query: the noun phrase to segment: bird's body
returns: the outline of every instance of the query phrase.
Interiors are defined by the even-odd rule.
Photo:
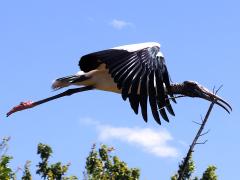
[[[140,106],[143,118],[147,123],[147,104],[149,102],[153,116],[156,122],[160,124],[161,123],[159,113],[165,121],[169,121],[166,110],[172,115],[175,115],[169,99],[175,102],[174,94],[180,94],[191,97],[199,97],[210,101],[217,99],[216,105],[217,104],[229,112],[228,108],[232,109],[229,104],[217,96],[208,91],[207,89],[195,82],[191,81],[186,81],[174,84],[170,83],[169,73],[168,72],[164,57],[160,50],[160,44],[155,42],[149,42],[145,43],[135,44],[120,46],[92,53],[82,56],[79,62],[79,64],[81,71],[73,75],[68,76],[56,79],[52,85],[52,88],[56,90],[67,87],[72,85],[77,86],[81,86],[81,88],[71,89],[57,95],[39,101],[34,103],[30,102],[23,103],[13,109],[7,114],[8,116],[14,112],[33,107],[60,97],[73,94],[78,92],[95,89],[117,93],[122,95],[123,100],[129,99],[130,104],[134,112],[137,114]]]
[[[116,83],[110,75],[105,63],[102,63],[94,69],[86,72],[82,71],[77,72],[75,75],[73,75],[76,79],[80,77],[80,76],[84,76],[90,78],[83,81],[72,83],[67,81],[72,81],[72,79],[71,78],[67,78],[63,80],[60,77],[60,81],[56,80],[52,85],[52,89],[57,89],[69,86],[70,85],[85,86],[90,85],[94,85],[95,89],[113,92],[117,93],[121,93],[121,89],[118,88]],[[155,46],[160,48],[160,44],[158,43],[152,42],[148,42],[146,43],[135,44],[120,46],[112,48],[110,49],[115,50],[123,50],[128,52],[132,52],[140,50],[147,47],[151,47]],[[138,94],[140,94],[140,90],[138,87]],[[159,53],[161,53],[160,50]]]
[[[79,86],[94,86],[94,88],[100,90],[113,92],[117,93],[121,93],[121,90],[117,88],[117,84],[115,83],[111,77],[111,75],[109,74],[105,64],[101,64],[95,69],[88,72],[79,71],[79,72],[72,76],[68,77],[63,80],[55,80],[52,85],[53,90],[54,89],[58,89],[72,85]],[[73,80],[73,78],[76,79],[78,79],[83,76],[87,78],[86,79],[82,81],[78,82],[72,82],[74,83],[68,82]]]
[[[110,73],[109,75],[107,68],[106,70],[106,65],[102,64],[95,70],[93,70],[86,73],[86,77],[87,77],[91,78],[85,81],[74,84],[75,85],[93,85],[95,88],[96,89],[100,90],[113,92],[117,93],[121,93],[121,90],[117,88],[117,84],[115,83],[111,77]]]
[[[85,86],[92,85],[96,88],[95,89],[113,92],[117,93],[121,93],[121,89],[117,87],[117,84],[111,76],[110,72],[109,74],[109,69],[105,66],[107,65],[103,62],[98,65],[95,69],[86,71],[87,72],[81,71],[77,72],[76,74],[72,76],[67,76],[65,79],[64,77],[59,79],[55,80],[51,87],[54,89],[58,89],[69,86],[70,85]],[[127,45],[115,47],[110,49],[111,50],[126,51],[130,53],[135,52],[141,50],[145,48],[150,48],[155,47],[160,50],[160,44],[155,42],[146,42],[148,43],[143,43]],[[88,78],[83,81],[80,81],[76,82],[72,81],[81,77],[84,76]],[[138,94],[140,94],[140,89],[138,85],[137,95]],[[162,54],[159,50],[158,54],[162,57],[164,56]],[[154,81],[154,85],[156,89],[156,84]],[[130,89],[127,93],[131,93]],[[107,51],[109,50],[104,50]]]
[[[160,51],[160,43],[149,42],[145,43],[135,44],[116,47],[109,49],[85,55],[80,59],[79,66],[82,71],[72,76],[69,76],[58,79],[54,82],[52,86],[55,90],[64,87],[67,85],[92,86],[96,89],[118,93],[121,93],[124,100],[129,99],[131,106],[137,115],[139,106],[141,106],[143,118],[147,122],[147,106],[148,96],[152,112],[156,121],[160,124],[160,118],[158,113],[158,109],[165,120],[169,121],[164,107],[173,115],[174,115],[170,102],[167,97],[172,94],[170,91],[170,85],[168,73],[162,53]]]

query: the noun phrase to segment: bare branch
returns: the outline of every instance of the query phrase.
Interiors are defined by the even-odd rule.
[[[213,94],[215,94],[215,87],[216,89],[215,84],[212,91],[213,91]]]
[[[222,85],[220,85],[220,86],[216,91],[215,93],[213,92],[215,95],[217,94],[219,90],[224,86]]]
[[[210,105],[206,114],[201,124],[196,122],[194,122],[200,125],[201,125],[195,137],[192,142],[192,144],[191,144],[186,157],[185,156],[182,168],[179,173],[178,180],[183,180],[183,176],[187,166],[187,164],[190,158],[191,154],[194,150],[195,145],[200,144],[204,144],[208,141],[206,140],[203,142],[199,143],[197,142],[199,137],[200,137],[208,133],[210,131],[208,130],[207,132],[203,133],[202,132],[205,126],[211,112],[215,103],[218,100],[214,99]],[[216,95],[218,92],[222,87],[221,85],[214,93]],[[215,86],[213,90],[214,92],[215,88]]]
[[[204,142],[196,142],[195,145],[204,144],[209,140],[205,140]]]

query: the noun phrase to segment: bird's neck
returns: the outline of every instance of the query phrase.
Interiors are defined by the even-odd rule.
[[[184,84],[182,83],[176,83],[169,85],[171,86],[171,90],[173,94],[183,94]]]

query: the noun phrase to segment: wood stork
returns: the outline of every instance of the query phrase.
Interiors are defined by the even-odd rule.
[[[166,110],[172,115],[175,115],[169,100],[175,101],[174,95],[179,94],[190,97],[198,97],[210,101],[217,99],[216,103],[223,108],[229,113],[232,109],[228,103],[205,88],[196,82],[192,81],[185,81],[182,83],[170,83],[168,72],[164,57],[160,50],[160,44],[155,42],[147,42],[138,44],[126,45],[117,47],[88,54],[81,57],[79,64],[81,70],[76,74],[56,79],[52,85],[53,90],[57,90],[72,85],[81,86],[80,88],[70,89],[64,92],[54,96],[35,102],[30,101],[21,103],[6,114],[8,116],[17,111],[34,107],[40,104],[65,96],[84,91],[96,89],[118,93],[122,95],[123,100],[129,99],[130,104],[134,112],[138,115],[138,110],[140,105],[143,119],[147,122],[147,102],[149,102],[153,116],[157,123],[161,124],[159,113],[165,121],[169,121]]]

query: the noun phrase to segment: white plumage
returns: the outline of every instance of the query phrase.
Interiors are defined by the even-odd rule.
[[[125,50],[129,52],[132,52],[137,51],[143,49],[147,47],[150,48],[155,46],[160,48],[160,44],[156,42],[146,42],[144,43],[132,44],[120,46],[112,48],[111,49]]]

